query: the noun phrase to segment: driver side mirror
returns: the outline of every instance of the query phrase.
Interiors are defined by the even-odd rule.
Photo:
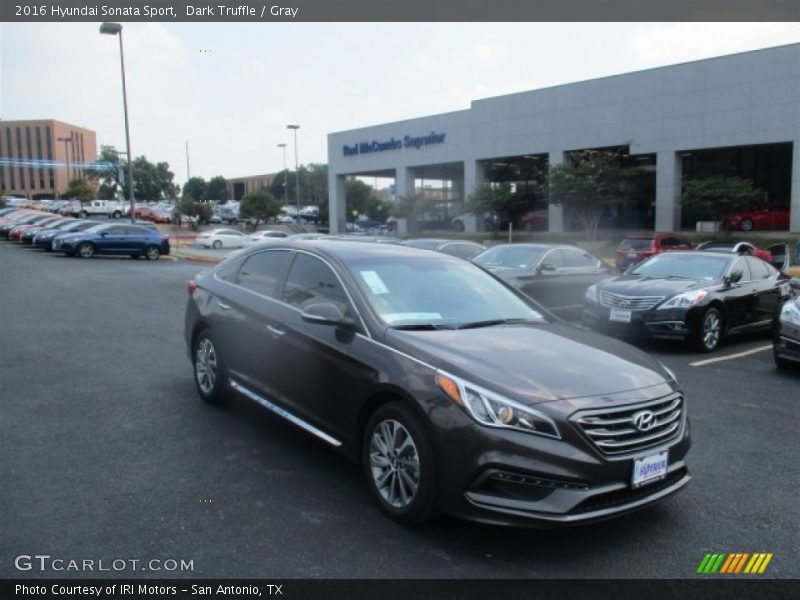
[[[733,284],[738,283],[741,279],[743,275],[743,271],[739,269],[732,271],[729,275],[725,277],[723,281],[726,286],[729,286]]]
[[[336,326],[351,330],[355,330],[355,321],[351,318],[345,315],[341,308],[335,304],[327,302],[321,302],[308,306],[301,316],[302,319],[307,322],[322,325],[329,325]]]
[[[556,271],[556,268],[553,264],[549,263],[542,263],[538,268],[538,272],[544,272],[551,273],[555,271]]]

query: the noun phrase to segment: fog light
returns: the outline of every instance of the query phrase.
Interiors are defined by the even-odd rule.
[[[513,422],[514,418],[514,412],[512,408],[505,406],[500,408],[497,414],[498,418],[502,423],[507,425]]]

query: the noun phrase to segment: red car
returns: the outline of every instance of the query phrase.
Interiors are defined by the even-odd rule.
[[[170,214],[164,211],[151,211],[150,217],[144,217],[156,223],[166,223],[168,224],[172,222],[172,219]]]
[[[520,227],[526,231],[547,231],[549,227],[549,213],[547,209],[536,210],[530,211],[522,215],[520,219]]]
[[[620,271],[624,271],[630,266],[638,263],[645,259],[664,251],[687,250],[692,249],[692,245],[678,236],[674,233],[651,233],[631,235],[625,238],[618,246],[616,252],[616,268]]]
[[[38,219],[33,222],[20,224],[15,226],[9,230],[8,237],[9,240],[19,242],[22,234],[26,229],[37,226],[44,226],[64,219],[62,217],[50,215],[48,218]]]
[[[734,230],[749,231],[756,230],[789,230],[790,210],[786,207],[779,207],[767,205],[762,208],[738,213],[731,216],[727,219],[727,230]]]

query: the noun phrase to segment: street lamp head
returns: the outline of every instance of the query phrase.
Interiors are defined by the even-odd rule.
[[[122,31],[122,25],[119,23],[109,22],[105,22],[100,25],[99,32],[102,34],[115,35]]]
[[[290,124],[286,126],[288,130],[289,129],[293,129],[296,130],[300,128],[300,126],[298,125],[294,125]]]

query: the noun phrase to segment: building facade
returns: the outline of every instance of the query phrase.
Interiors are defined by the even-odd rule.
[[[246,194],[270,187],[277,174],[273,173],[232,178],[226,180],[227,198],[237,201],[241,200]]]
[[[691,226],[679,203],[683,177],[723,172],[750,178],[765,191],[765,200],[791,209],[790,231],[800,233],[800,44],[788,45],[474,101],[469,109],[328,134],[330,231],[343,231],[346,216],[345,179],[350,176],[394,177],[397,197],[409,196],[420,189],[420,180],[441,180],[453,200],[460,202],[487,181],[503,181],[503,173],[513,173],[512,180],[525,183],[550,165],[563,163],[571,151],[616,148],[629,160],[653,172],[650,197],[641,203],[642,210],[649,210],[649,226],[660,232]],[[565,225],[562,206],[545,203],[550,231],[562,231]]]
[[[97,148],[96,135],[94,131],[52,119],[43,120],[0,121],[0,187],[2,195],[23,196],[29,199],[58,198],[66,189],[70,180],[85,178],[87,167],[97,159]]]

